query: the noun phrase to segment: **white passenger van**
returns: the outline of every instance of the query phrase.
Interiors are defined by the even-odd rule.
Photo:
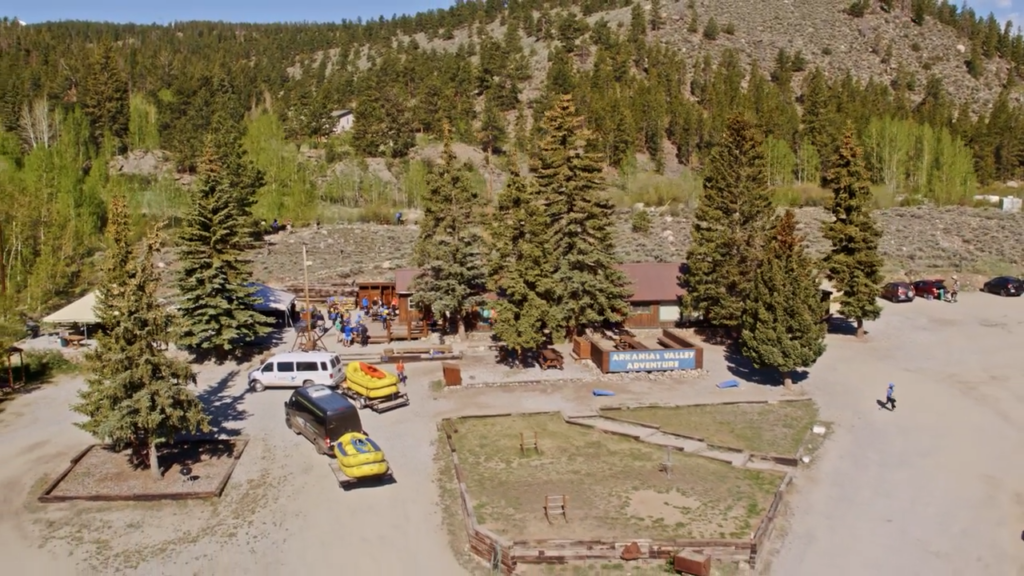
[[[337,388],[344,379],[344,365],[336,354],[328,352],[293,352],[276,355],[248,374],[248,385],[254,391],[259,392],[269,387],[306,387],[318,384]]]

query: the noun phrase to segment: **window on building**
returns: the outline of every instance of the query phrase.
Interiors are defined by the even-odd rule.
[[[630,315],[652,314],[652,306],[648,304],[649,305],[630,305]]]

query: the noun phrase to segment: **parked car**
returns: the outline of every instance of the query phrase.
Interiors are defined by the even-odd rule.
[[[934,299],[938,299],[940,291],[946,292],[948,289],[945,285],[943,279],[933,279],[929,280],[921,280],[913,282],[913,288],[916,296]]]
[[[910,283],[902,282],[892,282],[885,285],[882,290],[881,297],[895,303],[900,302],[912,302],[915,297],[915,289]]]
[[[284,404],[285,412],[286,426],[295,433],[305,436],[314,446],[319,454],[330,455],[332,443],[348,432],[363,432],[361,420],[358,410],[349,400],[339,393],[323,385],[314,385],[295,390]]]
[[[317,384],[338,388],[344,378],[344,368],[338,355],[328,352],[295,352],[275,355],[259,367],[251,371],[248,376],[249,387],[255,392],[261,392],[268,387],[305,387]]]
[[[1018,297],[1024,294],[1024,280],[1014,277],[1006,276],[1002,276],[991,279],[983,285],[982,291],[1007,297]]]

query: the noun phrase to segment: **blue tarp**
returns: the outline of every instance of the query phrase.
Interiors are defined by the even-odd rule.
[[[740,385],[737,380],[728,380],[717,384],[717,388],[721,389],[732,388],[738,388]]]
[[[614,392],[607,390],[597,389],[593,389],[592,393],[593,393],[594,396],[614,396],[615,394]]]

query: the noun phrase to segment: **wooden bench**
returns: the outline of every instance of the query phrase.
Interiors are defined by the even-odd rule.
[[[679,348],[678,344],[660,335],[657,339],[657,343],[664,348],[669,349],[674,349]]]
[[[564,360],[562,354],[558,351],[554,349],[545,349],[540,352],[540,365],[542,369],[546,370],[550,368],[556,368],[560,370],[564,369]]]

